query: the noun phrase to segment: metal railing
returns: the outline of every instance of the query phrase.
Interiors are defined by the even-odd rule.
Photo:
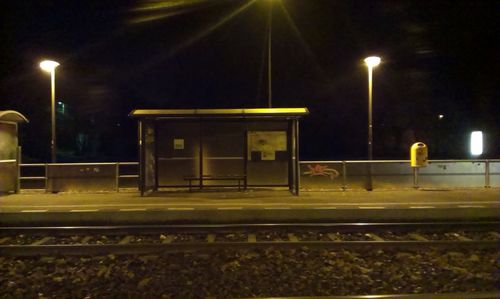
[[[120,188],[137,188],[137,181],[139,177],[138,172],[138,162],[109,162],[107,163],[46,163],[20,164],[21,174],[19,178],[21,189],[44,189],[48,191],[51,189],[51,179],[67,180],[72,179],[74,183],[78,183],[78,181],[86,180],[85,173],[88,173],[87,169],[95,170],[95,167],[102,167],[113,168],[113,173],[108,173],[106,177],[112,179],[114,183],[108,183],[107,185],[119,193]],[[66,177],[59,175],[51,174],[51,167],[66,168],[75,168],[79,171],[81,175],[74,175],[74,170],[72,176]],[[122,169],[128,166],[134,166],[136,169],[132,171]],[[94,180],[102,179],[103,175],[98,177],[94,177]],[[27,172],[31,173],[33,175],[23,175]],[[127,185],[126,181],[129,181]],[[27,169],[32,169],[31,171]]]
[[[300,161],[300,188],[312,190],[331,189],[347,190],[365,189],[369,174],[367,166],[371,165],[372,171],[373,188],[382,189],[427,188],[457,188],[500,187],[500,159],[475,159],[473,160],[429,160],[429,166],[420,168],[418,172],[411,167],[409,160],[372,160],[306,161]],[[96,187],[118,192],[122,188],[138,188],[138,162],[113,162],[111,163],[54,163],[20,164],[21,172],[19,179],[21,189],[44,189],[48,191],[62,191],[66,188],[89,188],[95,190]]]
[[[300,161],[301,188],[310,189],[363,189],[367,184],[369,176],[368,168],[371,164],[372,171],[371,175],[374,182],[374,188],[439,188],[500,187],[500,159],[471,159],[467,160],[429,160],[429,165],[418,169],[412,168],[409,160],[359,160],[351,161],[347,160],[329,161]]]

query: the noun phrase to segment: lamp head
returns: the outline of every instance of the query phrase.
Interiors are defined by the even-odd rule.
[[[381,58],[376,56],[372,56],[365,58],[364,61],[369,68],[371,68],[375,67],[379,65],[381,61]]]
[[[45,60],[40,63],[40,68],[45,71],[48,72],[53,72],[55,68],[59,66],[60,65],[58,62],[49,60]]]

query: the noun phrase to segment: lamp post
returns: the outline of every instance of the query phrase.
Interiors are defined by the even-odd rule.
[[[268,35],[268,108],[272,108],[272,18],[273,0],[269,1],[268,22],[268,30],[269,28]]]
[[[371,161],[373,158],[373,136],[372,115],[372,86],[373,78],[372,74],[373,72],[373,68],[379,65],[381,61],[380,57],[371,56],[364,59],[365,64],[368,68],[368,159]],[[367,190],[370,191],[373,189],[372,185],[372,166],[370,162],[368,172],[369,177]]]
[[[55,69],[59,66],[59,62],[49,60],[45,60],[40,63],[40,68],[45,71],[51,73],[51,162],[56,163],[56,128],[55,105]]]

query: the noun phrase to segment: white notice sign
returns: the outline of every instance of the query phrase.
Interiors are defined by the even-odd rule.
[[[174,139],[174,150],[183,150],[184,148],[184,139]]]

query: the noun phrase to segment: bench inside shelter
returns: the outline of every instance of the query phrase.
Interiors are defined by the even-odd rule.
[[[190,175],[184,177],[184,180],[189,182],[189,191],[192,191],[193,186],[202,189],[205,187],[227,187],[230,185],[222,184],[211,184],[209,185],[203,183],[206,181],[222,181],[220,182],[232,181],[237,182],[237,187],[240,192],[242,186],[245,191],[247,188],[246,175],[206,175],[200,176]],[[195,182],[195,184],[192,183]]]

